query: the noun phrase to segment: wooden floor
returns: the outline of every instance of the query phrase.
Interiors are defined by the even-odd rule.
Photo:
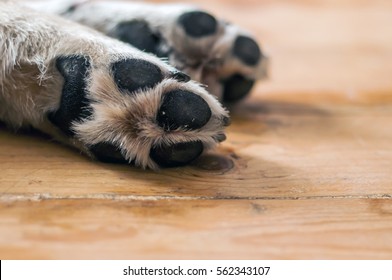
[[[110,165],[93,162],[74,151],[37,134],[14,135],[0,126],[0,258],[45,259],[185,259],[392,259],[392,1],[339,0],[297,1],[262,1],[258,0],[218,1],[202,0],[200,5],[253,31],[271,57],[270,80],[259,84],[250,98],[232,111],[233,124],[227,131],[228,140],[217,150],[188,167],[161,171],[156,173],[125,166]]]

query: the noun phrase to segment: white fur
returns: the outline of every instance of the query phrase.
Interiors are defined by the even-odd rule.
[[[57,14],[95,29],[107,35],[112,36],[113,30],[119,23],[134,20],[142,20],[148,23],[150,28],[164,37],[168,48],[176,50],[170,54],[169,60],[170,64],[190,75],[193,79],[209,86],[209,91],[220,98],[222,93],[220,81],[239,73],[248,78],[255,80],[264,79],[267,75],[268,60],[265,55],[256,66],[247,66],[232,54],[232,46],[237,36],[243,35],[251,38],[255,38],[251,33],[235,25],[222,21],[218,21],[218,31],[213,35],[195,39],[187,36],[182,28],[177,24],[177,20],[180,15],[189,11],[198,11],[202,10],[195,5],[174,3],[152,4],[142,2],[96,0],[92,1],[86,0],[62,0],[60,1],[30,1],[26,4],[40,11],[45,11]],[[71,11],[66,10],[74,4],[76,8]]]
[[[228,115],[218,101],[195,82],[181,83],[168,76],[175,69],[157,58],[81,25],[55,16],[42,14],[16,4],[0,2],[0,54],[2,58],[0,62],[0,120],[12,127],[32,126],[53,136],[63,142],[75,146],[91,156],[87,146],[103,141],[109,141],[118,145],[128,160],[135,160],[137,165],[155,169],[159,167],[149,157],[150,148],[154,145],[200,140],[208,150],[217,144],[213,137],[223,132],[222,119]],[[47,113],[58,110],[64,79],[54,65],[57,56],[80,54],[89,57],[92,65],[88,82],[88,99],[100,102],[93,105],[93,115],[89,119],[74,123],[72,128],[76,133],[75,137],[70,138],[66,136],[47,119]],[[155,119],[163,94],[174,89],[181,89],[190,91],[202,97],[210,106],[213,116],[203,128],[193,131],[181,129],[168,132],[157,125]],[[125,58],[134,58],[146,60],[158,66],[165,75],[164,80],[152,89],[144,91],[132,97],[120,93],[109,73],[110,63]]]

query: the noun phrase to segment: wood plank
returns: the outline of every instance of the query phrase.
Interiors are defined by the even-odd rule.
[[[272,1],[268,0],[219,0],[215,1],[203,0],[193,1],[219,16],[236,23],[251,31],[266,50],[271,59],[269,80],[261,83],[254,94],[270,99],[298,101],[310,101],[314,103],[337,101],[362,104],[392,102],[392,80],[390,76],[392,69],[392,2],[388,0],[365,1],[367,0],[277,0]]]
[[[225,169],[231,164],[223,164],[224,169],[210,170],[204,169],[212,166],[201,163],[190,167],[162,171],[158,173],[136,169],[131,167],[103,164],[92,162],[72,150],[37,136],[16,136],[4,131],[0,131],[0,168],[1,172],[0,185],[0,192],[15,195],[23,194],[30,195],[38,193],[55,197],[120,194],[124,195],[212,197],[302,197],[325,196],[381,196],[391,194],[392,146],[392,106],[360,107],[340,107],[335,109],[281,102],[257,102],[253,101],[243,105],[233,118],[233,123],[228,132],[228,141],[222,145],[217,159],[233,163],[233,168]]]
[[[392,259],[392,253],[392,187],[392,2],[388,0],[362,1],[352,0],[278,1],[240,0],[198,1],[201,6],[252,31],[271,56],[270,79],[259,84],[249,99],[232,110],[233,125],[228,128],[228,140],[216,151],[189,167],[166,170],[156,173],[125,166],[110,165],[93,162],[78,153],[36,133],[13,134],[0,125],[0,258],[126,258],[232,258],[315,259],[323,258],[346,259]]]
[[[182,259],[186,258],[201,259],[360,259],[390,259],[392,255],[392,206],[391,199],[342,199],[280,200],[116,200],[68,200],[21,201],[0,204],[0,258],[85,259]]]

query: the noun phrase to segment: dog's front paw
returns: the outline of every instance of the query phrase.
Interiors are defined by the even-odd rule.
[[[188,74],[193,79],[207,85],[209,91],[219,97],[221,101],[233,103],[247,96],[256,81],[265,77],[267,72],[267,59],[256,40],[250,33],[237,26],[218,19],[207,12],[189,5],[171,4],[154,4],[108,1],[92,1],[84,2],[73,0],[74,4],[67,9],[63,7],[57,12],[68,18],[94,28],[110,36],[132,45],[143,51],[155,54],[159,57],[167,58],[170,64]]]
[[[224,139],[223,127],[228,124],[228,114],[214,98],[196,83],[190,80],[188,76],[160,62],[137,57],[137,53],[124,54],[100,61],[100,59],[93,59],[87,55],[75,55],[61,56],[56,59],[56,68],[63,77],[64,81],[61,98],[57,109],[48,114],[48,120],[69,138],[71,143],[98,160],[113,163],[133,163],[139,166],[155,169],[159,167],[173,167],[185,165],[197,158],[203,151],[210,148]]]
[[[189,7],[183,8],[178,7],[173,14],[174,20],[162,24],[162,27],[158,31],[170,47],[170,51],[168,55],[170,62],[177,67],[187,73],[193,78],[209,86],[209,91],[219,97],[220,100],[226,103],[233,103],[239,101],[249,94],[253,86],[257,80],[265,78],[267,74],[267,66],[268,60],[253,36],[248,32],[235,25],[217,19],[209,13]]]
[[[141,51],[129,45],[72,22],[32,11],[20,5],[8,4],[0,4],[0,26],[7,26],[0,31],[0,54],[3,49],[2,65],[6,69],[0,76],[0,120],[14,127],[32,126],[55,137],[61,141],[76,147],[93,158],[107,162],[131,163],[144,168],[172,167],[186,165],[206,150],[211,148],[224,139],[224,128],[229,122],[228,113],[212,95],[187,75],[152,55]]]

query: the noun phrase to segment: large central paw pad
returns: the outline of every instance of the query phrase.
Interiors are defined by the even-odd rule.
[[[66,135],[73,135],[74,133],[71,128],[71,125],[73,121],[89,117],[91,114],[91,110],[86,95],[86,76],[90,68],[90,62],[88,58],[80,55],[76,55],[72,56],[61,56],[56,61],[56,66],[58,70],[64,78],[64,84],[61,97],[59,110],[50,113],[48,117],[50,121],[60,128]]]

